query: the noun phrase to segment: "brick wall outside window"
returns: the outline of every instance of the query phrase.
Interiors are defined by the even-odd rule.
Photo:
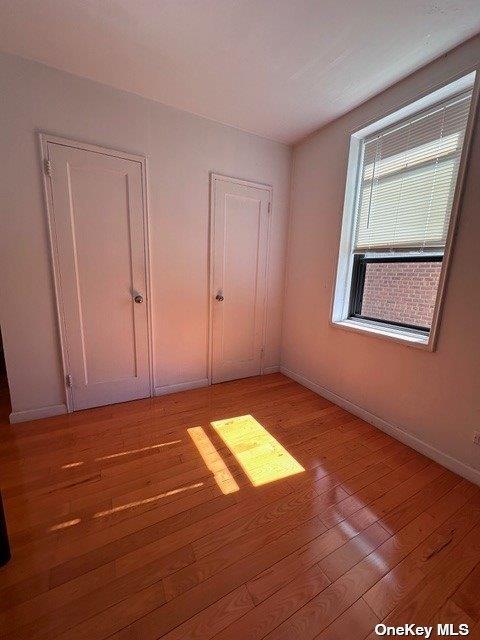
[[[367,263],[362,308],[362,315],[369,317],[425,327],[430,327],[432,320],[441,267],[441,262],[398,262],[394,263]]]

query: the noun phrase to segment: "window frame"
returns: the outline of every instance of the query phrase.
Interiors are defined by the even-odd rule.
[[[478,101],[480,75],[475,67],[447,84],[415,100],[358,130],[351,132],[341,232],[340,237],[336,275],[334,283],[330,322],[332,326],[402,343],[431,351],[435,351],[447,279],[453,248],[453,240],[457,229],[459,214],[459,206],[464,185],[467,161],[470,148]],[[463,147],[459,166],[446,243],[443,255],[442,265],[431,328],[427,330],[421,328],[350,315],[354,259],[353,244],[356,219],[360,194],[360,177],[363,164],[363,140],[373,134],[404,120],[469,89],[473,90]],[[392,254],[393,260],[406,257],[409,261],[418,256],[424,261],[434,252],[426,250],[423,254],[406,249],[398,254]]]

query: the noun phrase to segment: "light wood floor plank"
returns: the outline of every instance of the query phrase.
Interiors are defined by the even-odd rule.
[[[480,637],[480,489],[327,400],[278,373],[162,397],[136,401],[18,425],[8,425],[6,407],[0,406],[0,478],[14,559],[0,571],[0,626],[4,640],[246,640],[373,640],[375,623],[469,623],[471,638]],[[210,423],[250,414],[268,433],[263,442],[249,421],[226,444]],[[279,479],[276,440],[305,471]],[[187,429],[200,426],[212,446],[201,453]],[[247,474],[240,461],[242,452],[249,465]],[[261,477],[265,484],[253,485],[252,477]]]

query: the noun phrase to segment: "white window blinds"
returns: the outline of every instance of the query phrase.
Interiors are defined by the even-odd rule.
[[[359,193],[354,248],[354,252],[443,249],[445,245],[459,165],[472,95],[469,91],[438,105],[403,122],[365,139],[363,143],[363,158],[360,169]]]

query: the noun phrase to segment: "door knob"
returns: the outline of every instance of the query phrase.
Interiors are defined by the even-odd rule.
[[[137,294],[136,296],[135,294],[134,301],[135,303],[140,304],[143,302],[143,296],[139,294]]]
[[[224,297],[222,293],[220,292],[219,291],[215,297],[216,300],[220,302],[224,300]]]

